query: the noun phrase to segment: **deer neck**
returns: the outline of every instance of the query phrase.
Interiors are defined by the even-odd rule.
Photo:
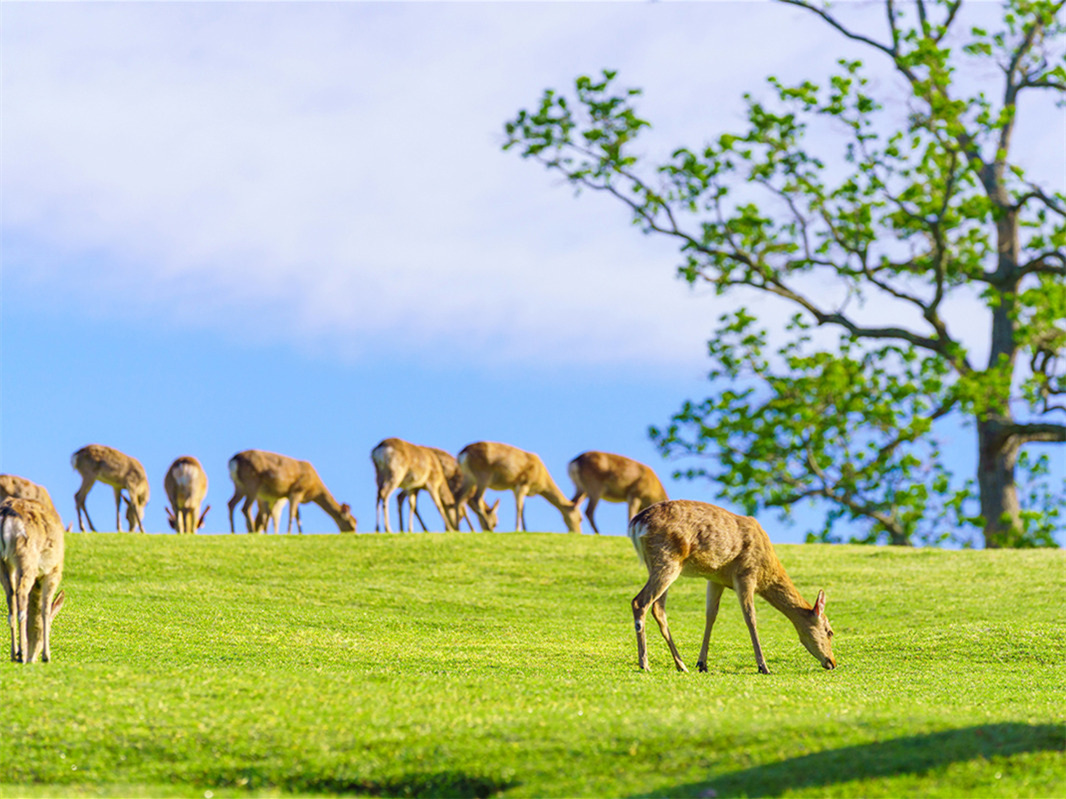
[[[545,487],[539,494],[561,511],[568,511],[575,507],[568,497],[565,496],[549,476]]]
[[[768,603],[779,611],[797,626],[809,614],[812,607],[802,596],[782,568],[779,574],[763,588],[758,592]]]
[[[339,524],[343,521],[340,504],[336,501],[328,491],[324,489],[321,493],[310,500],[323,509],[333,520]]]

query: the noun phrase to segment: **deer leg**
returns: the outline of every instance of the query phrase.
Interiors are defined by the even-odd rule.
[[[431,498],[442,517],[446,531],[451,531],[454,529],[444,504],[440,496],[439,490],[431,490],[429,491]]]
[[[637,639],[638,657],[638,665],[644,671],[650,670],[648,662],[645,619],[648,610],[662,594],[666,592],[669,587],[680,574],[680,567],[675,564],[651,571],[646,584],[631,602]],[[686,670],[681,662],[675,657],[675,663],[680,671]],[[672,652],[677,650],[668,637],[668,643],[673,647]],[[663,630],[662,622],[659,629]],[[669,633],[666,629],[664,636]]]
[[[485,530],[490,530],[491,526],[488,522],[488,518],[482,509],[484,505],[483,497],[486,490],[485,486],[478,485],[468,503],[468,505],[474,509],[475,513],[479,519],[479,524]]]
[[[82,483],[75,495],[75,500],[78,517],[80,531],[84,532],[81,519],[81,514],[84,510],[85,519],[88,524],[91,531],[95,532],[96,530],[90,518],[86,503],[87,496],[95,481],[95,477],[87,475],[82,475]]]
[[[402,532],[404,528],[404,505],[406,504],[408,497],[408,493],[402,489],[397,494],[398,529]]]
[[[113,489],[115,497],[116,509],[116,525],[115,529],[117,533],[122,531],[120,520],[120,514],[122,498],[121,488],[114,487]]]
[[[53,615],[51,611],[58,586],[56,574],[47,574],[38,581],[40,608],[41,639],[43,646],[41,653],[41,660],[46,663],[51,661],[50,646],[50,634]],[[31,663],[36,654],[35,648],[31,645],[29,650]]]
[[[681,658],[668,627],[666,611],[666,600],[668,592],[664,590],[657,600],[652,604],[651,611],[669,648],[675,663],[677,670],[681,672],[688,672]]]
[[[770,673],[765,661],[757,633],[756,615],[754,601],[754,581],[749,578],[737,577],[734,581],[734,587],[739,599],[752,642],[759,673],[764,674]]]
[[[525,531],[524,508],[524,500],[526,495],[526,491],[524,487],[515,487],[514,492],[516,503],[516,532]]]
[[[287,534],[291,534],[292,522],[295,517],[298,533],[302,535],[302,526],[299,513],[299,507],[303,500],[303,495],[291,495],[287,498],[290,504]]]
[[[393,487],[384,486],[379,492],[379,498],[383,512],[384,522],[384,528],[386,533],[392,533],[388,513],[388,501],[391,494],[394,489]]]
[[[459,505],[458,508],[459,517],[459,521],[465,520],[471,532],[474,532],[474,528],[472,523],[467,512],[465,505]],[[458,523],[457,528],[458,530]]]
[[[598,502],[599,497],[593,494],[590,494],[586,508],[586,516],[596,535],[600,535],[599,531],[594,520],[594,512]]]
[[[428,532],[428,525],[424,521],[419,512],[417,508],[417,502],[416,500],[412,507],[413,514],[417,519],[423,531],[424,532]]]
[[[25,663],[29,662],[30,656],[28,645],[28,625],[29,621],[28,614],[29,596],[35,581],[34,575],[26,572],[20,572],[15,583],[15,593],[19,632],[19,649],[21,662]]]
[[[250,509],[255,499],[254,495],[250,494],[245,497],[245,501],[242,505],[242,512],[245,518],[246,524],[246,532],[251,533],[255,531],[255,523],[252,517]]]
[[[706,623],[699,659],[697,666],[699,672],[707,672],[709,644],[712,629],[719,609],[720,601],[725,586],[708,580],[707,590]]]
[[[418,519],[420,525],[424,532],[428,532],[428,525],[424,521],[419,512],[416,504],[412,509],[416,518]]]
[[[234,511],[242,495],[240,490],[235,490],[235,493],[227,503],[228,509],[229,527],[230,525],[231,533],[235,533],[234,520]]]
[[[8,618],[11,643],[10,658],[12,662],[18,662],[19,655],[16,599],[14,591],[14,573],[8,569],[7,564],[0,564],[0,582],[3,586],[8,609]]]

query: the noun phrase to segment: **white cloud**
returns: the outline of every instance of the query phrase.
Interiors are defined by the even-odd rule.
[[[715,130],[736,126],[744,90],[758,90],[766,73],[821,75],[845,45],[803,14],[769,5],[719,3],[690,6],[633,5],[337,4],[13,5],[5,9],[3,41],[3,206],[5,235],[40,251],[8,250],[8,274],[25,281],[48,280],[49,290],[109,315],[132,313],[244,335],[324,344],[346,354],[427,351],[433,360],[588,364],[629,363],[642,367],[702,367],[703,341],[724,304],[695,298],[672,275],[677,253],[666,243],[641,238],[620,208],[593,196],[576,201],[539,167],[499,151],[503,121],[549,86],[565,88],[577,73],[619,67],[625,82],[646,88],[645,114],[657,122],[648,147],[701,142]]]

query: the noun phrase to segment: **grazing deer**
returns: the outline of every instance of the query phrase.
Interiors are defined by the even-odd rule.
[[[322,482],[314,468],[310,463],[274,453],[258,450],[248,450],[235,454],[229,461],[229,473],[235,487],[235,493],[228,503],[230,529],[234,533],[233,512],[240,499],[245,499],[242,509],[249,533],[258,528],[250,513],[251,503],[261,499],[272,509],[273,503],[285,498],[290,504],[287,532],[291,533],[293,518],[297,516],[298,533],[303,531],[296,510],[302,503],[313,502],[321,507],[335,522],[341,532],[355,532],[357,524],[349,505],[338,503]]]
[[[51,660],[50,640],[51,622],[63,600],[55,596],[62,576],[64,555],[64,530],[59,517],[48,507],[34,500],[18,498],[9,498],[0,503],[0,581],[3,585],[8,606],[11,637],[11,661],[28,663],[35,659],[38,643],[41,648],[41,658],[45,663]],[[31,642],[30,633],[38,621],[30,621],[31,597],[36,586],[40,588],[37,600],[33,603],[40,625]]]
[[[91,531],[96,530],[91,521],[85,502],[90,489],[97,480],[111,486],[114,490],[116,505],[116,531],[121,531],[120,512],[123,490],[127,491],[127,521],[131,532],[135,526],[144,533],[143,520],[144,510],[149,498],[149,486],[145,471],[140,462],[115,449],[101,445],[92,444],[78,450],[72,455],[71,466],[82,476],[82,483],[75,495],[79,529],[84,532],[81,515],[83,510]]]
[[[178,534],[187,533],[192,534],[203,525],[209,506],[200,515],[199,510],[208,490],[207,476],[199,460],[191,456],[183,456],[176,459],[169,468],[164,478],[164,488],[171,505],[167,510],[169,524]]]
[[[454,496],[461,492],[463,477],[457,459],[446,451],[435,447],[427,447],[438,456],[450,490]],[[499,499],[490,507],[482,499],[481,504],[481,515],[489,521],[489,526],[481,525],[481,530],[492,531],[498,523],[498,516],[497,511],[499,504]],[[468,502],[458,503],[459,514],[455,528],[459,529],[462,521],[466,521],[468,527],[472,532],[474,528],[467,512]],[[403,528],[403,519],[402,508],[407,499],[406,491],[400,490],[397,501],[400,514],[400,527]],[[419,521],[424,531],[429,531],[417,510],[417,490],[412,505],[412,509],[415,516]]]
[[[767,534],[754,518],[737,515],[719,507],[696,501],[678,500],[659,503],[644,510],[631,520],[628,529],[629,537],[649,573],[648,581],[631,603],[636,628],[639,667],[649,670],[644,622],[649,607],[671,652],[678,671],[687,672],[668,629],[666,614],[666,595],[671,584],[682,574],[708,579],[706,624],[698,665],[699,671],[706,672],[710,636],[724,588],[733,588],[737,594],[750,635],[759,672],[769,674],[757,634],[754,595],[759,594],[793,623],[805,648],[828,670],[837,667],[831,647],[833,632],[824,612],[826,600],[824,591],[820,591],[813,607],[803,599],[780,563]]]
[[[656,474],[650,467],[624,456],[598,451],[588,451],[574,458],[568,465],[568,473],[576,488],[576,492],[571,501],[576,505],[587,495],[588,499],[585,514],[595,533],[600,534],[593,517],[598,500],[627,503],[629,520],[649,505],[668,499],[667,494]]]
[[[385,532],[391,533],[388,512],[388,498],[397,488],[402,489],[411,506],[411,512],[408,518],[408,531],[412,532],[416,493],[422,489],[429,493],[444,521],[446,531],[456,530],[450,512],[450,506],[453,502],[452,492],[447,483],[439,457],[430,449],[395,438],[387,438],[379,443],[370,454],[375,467],[377,490],[375,513],[375,531],[380,532],[380,521],[383,509]]]
[[[484,529],[495,529],[488,526],[490,519],[483,514],[484,492],[488,489],[513,491],[516,502],[516,531],[525,531],[524,502],[526,495],[541,495],[561,512],[569,532],[580,533],[580,512],[577,506],[569,501],[555,483],[538,455],[505,444],[483,441],[468,445],[459,453],[458,460],[464,479],[455,503],[468,502],[478,516]]]
[[[37,500],[55,512],[55,507],[46,488],[25,478],[10,474],[0,474],[0,501],[12,497]]]

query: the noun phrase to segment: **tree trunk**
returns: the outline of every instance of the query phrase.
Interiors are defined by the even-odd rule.
[[[999,424],[995,421],[978,421],[977,426],[979,453],[978,475],[981,515],[984,520],[984,535],[986,549],[1016,546],[1022,535],[1020,508],[1014,474],[1019,448],[1013,438],[1001,432]]]

